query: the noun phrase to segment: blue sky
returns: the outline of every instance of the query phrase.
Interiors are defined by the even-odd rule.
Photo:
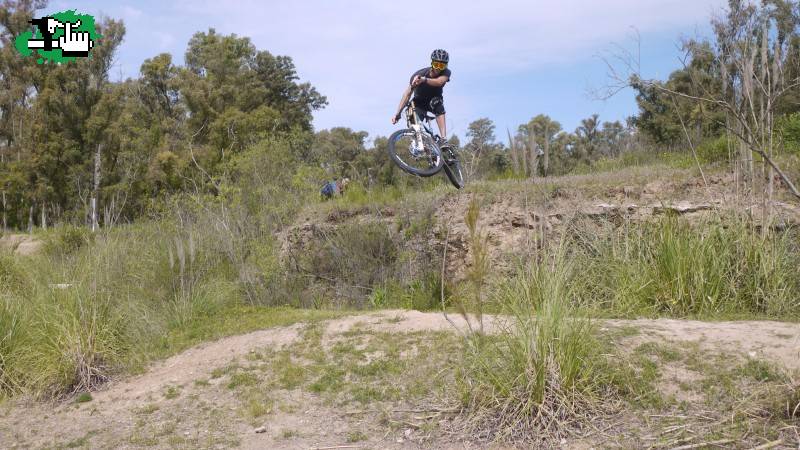
[[[520,0],[407,2],[383,0],[361,0],[227,1],[223,0],[123,1],[55,0],[43,12],[51,13],[67,9],[124,20],[127,32],[111,74],[113,79],[137,76],[141,62],[161,52],[171,53],[180,64],[191,34],[213,28],[222,33],[249,37],[258,49],[293,57],[301,81],[308,81],[329,99],[329,106],[315,114],[314,125],[317,130],[340,126],[369,132],[371,138],[388,135],[396,128],[390,122],[410,73],[428,64],[432,48],[446,48],[451,54],[452,81],[444,88],[449,131],[463,138],[469,122],[485,116],[495,121],[497,138],[504,141],[506,128],[514,129],[538,113],[548,114],[571,132],[583,118],[598,112],[602,121],[621,120],[637,112],[633,92],[627,89],[606,102],[594,99],[590,92],[609,84],[606,66],[598,56],[613,50],[616,44],[635,50],[633,26],[640,36],[641,74],[646,78],[663,78],[680,66],[680,38],[708,35],[711,15],[720,12],[725,0],[564,0],[560,1]]]

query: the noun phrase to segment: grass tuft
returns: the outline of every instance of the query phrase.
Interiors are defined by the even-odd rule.
[[[553,260],[533,263],[529,269],[520,271],[516,278],[499,291],[495,300],[511,318],[496,337],[473,334],[467,339],[462,369],[458,378],[462,401],[471,413],[474,431],[484,438],[525,441],[564,436],[567,431],[582,424],[588,414],[596,411],[594,399],[602,392],[596,370],[597,345],[590,320],[575,318],[572,310],[574,267],[560,250]]]
[[[578,232],[570,244],[571,255],[582,267],[583,275],[579,281],[581,303],[591,308],[598,314],[629,317],[654,316],[710,318],[751,317],[755,315],[766,317],[798,317],[800,313],[800,298],[796,294],[800,288],[800,256],[791,233],[760,233],[743,221],[732,217],[717,219],[698,225],[681,218],[666,217],[651,223],[627,224],[605,235],[596,236],[597,232]]]

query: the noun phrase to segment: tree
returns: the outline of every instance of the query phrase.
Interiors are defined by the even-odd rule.
[[[20,0],[16,1],[5,0],[0,6],[0,207],[2,207],[2,227],[19,226],[23,223],[22,210],[26,208],[24,202],[27,197],[25,190],[26,157],[25,152],[31,134],[25,125],[31,122],[30,105],[33,95],[33,80],[36,73],[37,65],[31,58],[20,58],[14,44],[14,39],[30,27],[29,20],[33,18],[36,11],[47,6],[47,1]]]
[[[623,140],[627,136],[627,131],[620,121],[615,121],[613,122],[603,122],[601,131],[599,137],[599,147],[600,153],[612,157],[618,156],[621,152],[620,147]]]
[[[198,148],[197,163],[212,175],[218,172],[218,166],[225,161],[226,155],[239,152],[265,138],[280,134],[287,135],[294,129],[311,131],[311,112],[323,107],[328,101],[308,84],[297,84],[294,66],[290,57],[274,57],[268,52],[257,50],[248,38],[219,34],[212,28],[206,33],[197,33],[191,38],[186,53],[186,68],[180,71],[180,93],[189,114],[187,126]]]
[[[526,125],[520,126],[520,135],[527,136],[529,141],[531,136],[535,142],[543,152],[542,169],[542,175],[547,176],[549,172],[549,166],[551,150],[554,138],[561,130],[561,124],[553,120],[548,116],[543,114],[539,114],[531,119]],[[529,148],[533,156],[535,149]]]
[[[595,153],[599,130],[599,114],[593,114],[589,117],[581,120],[581,124],[576,128],[575,133],[578,138],[578,146],[583,157],[588,158],[593,158]]]
[[[108,136],[104,131],[115,116],[115,99],[108,98],[104,107],[98,108],[105,96],[113,95],[113,89],[108,82],[108,71],[125,31],[122,23],[110,19],[96,23],[96,29],[103,37],[103,43],[94,49],[91,58],[79,58],[73,62],[59,65],[43,64],[34,71],[33,86],[35,93],[30,109],[36,119],[27,124],[32,137],[24,146],[27,151],[26,171],[29,175],[28,186],[24,195],[30,210],[29,217],[33,215],[33,208],[38,207],[42,218],[40,225],[45,226],[48,211],[57,216],[62,210],[81,210],[85,205],[86,193],[97,202],[97,183],[90,181],[99,177],[97,152]]]
[[[312,157],[308,162],[319,163],[331,175],[335,177],[341,177],[348,176],[355,179],[360,178],[361,170],[355,164],[366,151],[364,143],[369,133],[363,132],[355,132],[345,127],[336,127],[329,130],[323,130],[316,133],[312,149]]]
[[[776,115],[780,113],[782,107],[791,110],[786,100],[794,97],[800,87],[800,62],[796,48],[800,10],[795,2],[783,0],[767,0],[758,4],[743,0],[729,0],[727,12],[712,21],[715,37],[714,45],[690,47],[690,52],[697,56],[701,47],[711,69],[706,71],[710,84],[695,76],[690,76],[692,92],[688,92],[658,81],[642,79],[635,64],[630,59],[623,65],[633,72],[624,77],[609,64],[617,85],[629,85],[659,96],[664,100],[661,104],[671,103],[676,111],[680,111],[679,101],[687,103],[696,111],[724,115],[724,120],[714,121],[724,128],[738,155],[735,171],[743,176],[736,178],[752,182],[751,192],[757,191],[754,163],[758,160],[765,162],[760,178],[766,181],[766,197],[772,198],[774,171],[794,195],[800,199],[800,192],[774,161]],[[696,158],[695,142],[692,138],[692,116],[677,114],[682,131]],[[639,121],[640,129],[647,129],[647,124]]]
[[[667,93],[673,91],[689,96],[710,95],[719,95],[722,85],[719,75],[719,64],[716,60],[710,42],[689,40],[682,46],[690,62],[683,68],[672,72],[666,82],[644,83],[639,80],[634,80],[631,86],[637,91],[636,100],[639,107],[639,114],[635,119],[636,126],[656,143],[674,146],[685,140],[684,125],[689,129],[695,142],[699,142],[702,138],[717,138],[723,131],[725,117],[723,111],[715,105],[694,102],[687,98]]]
[[[494,133],[495,125],[489,118],[482,118],[474,121],[469,124],[466,135],[469,140],[464,148],[464,153],[469,156],[469,160],[465,163],[465,172],[468,178],[472,178],[476,174],[483,155],[490,151],[496,146]]]

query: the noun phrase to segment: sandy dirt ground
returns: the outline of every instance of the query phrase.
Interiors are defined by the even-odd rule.
[[[79,404],[69,401],[48,404],[22,400],[0,406],[0,448],[78,447],[159,448],[226,448],[234,446],[247,449],[284,448],[485,448],[485,444],[445,436],[421,438],[419,429],[390,429],[381,422],[379,412],[354,414],[327,404],[311,393],[293,390],[281,401],[294,406],[266,415],[261,429],[235,412],[233,394],[225,389],[202,389],[192,385],[197,380],[208,380],[212,385],[221,381],[211,378],[212,371],[232,361],[265,348],[281,348],[299,339],[303,324],[264,330],[205,343],[153,365],[146,373],[113,381],[94,394],[91,402]],[[597,320],[596,325],[602,329],[635,328],[640,331],[630,338],[632,345],[650,340],[656,342],[697,342],[701,348],[747,357],[776,361],[791,371],[800,369],[800,324],[767,321],[707,322],[657,319],[653,320]],[[466,330],[465,320],[456,315],[450,315],[451,323],[442,314],[398,310],[351,316],[325,322],[323,342],[354,329],[400,334],[422,331]],[[490,333],[504,326],[503,319],[487,316],[485,326]],[[182,395],[176,399],[166,399],[164,395],[172,386],[182,386]],[[355,428],[363,434],[357,443],[348,443],[348,437]],[[564,447],[581,448],[581,444],[564,442]],[[151,436],[172,436],[160,440]]]

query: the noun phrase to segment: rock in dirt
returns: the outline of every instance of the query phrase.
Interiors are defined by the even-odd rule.
[[[257,433],[264,433],[267,431],[267,427],[266,426],[262,426],[260,427],[259,427],[254,430],[256,434]]]
[[[679,215],[713,209],[713,206],[709,204],[693,204],[686,202],[679,202],[678,204],[672,205],[655,205],[653,208],[653,213],[657,214],[674,213]]]

